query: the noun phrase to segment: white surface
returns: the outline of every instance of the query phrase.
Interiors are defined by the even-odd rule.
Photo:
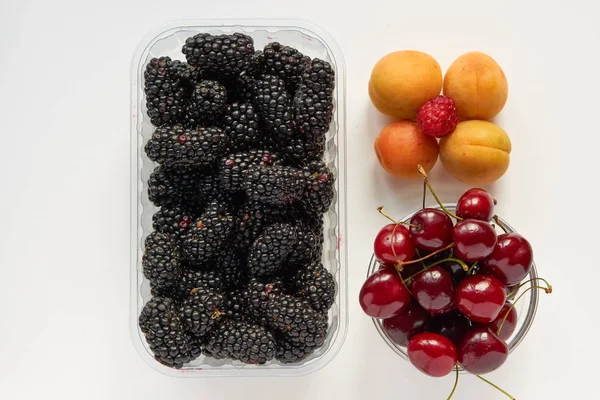
[[[389,51],[408,47],[432,53],[445,69],[461,53],[479,48],[495,57],[505,70],[510,84],[510,99],[499,121],[513,140],[512,165],[507,175],[492,188],[501,214],[531,240],[540,272],[554,283],[555,294],[542,297],[538,317],[526,341],[491,379],[521,399],[563,398],[596,399],[595,379],[598,362],[597,315],[599,218],[596,210],[599,100],[598,6],[590,1],[571,1],[560,7],[557,2],[511,1],[489,3],[480,1],[424,2],[393,1],[363,2],[357,5],[324,1],[229,3],[134,1],[54,1],[1,2],[0,9],[0,45],[3,60],[0,76],[0,114],[3,120],[0,159],[2,178],[0,249],[0,398],[7,399],[61,398],[66,399],[155,399],[176,398],[229,399],[372,399],[377,398],[446,399],[453,379],[434,380],[421,375],[387,349],[367,317],[361,313],[356,300],[370,255],[372,238],[383,222],[374,209],[383,204],[391,214],[400,216],[420,205],[420,182],[395,182],[380,170],[371,147],[374,137],[386,121],[371,106],[365,89],[372,65]],[[346,57],[348,76],[348,104],[350,324],[347,340],[338,357],[319,372],[302,378],[181,380],[163,377],[144,364],[131,345],[128,329],[129,251],[129,72],[131,56],[141,37],[154,26],[189,15],[196,17],[298,17],[308,19],[327,29],[338,41]],[[502,395],[471,377],[462,379],[455,399],[501,399]],[[439,164],[431,176],[445,202],[454,200],[465,188],[447,177]]]

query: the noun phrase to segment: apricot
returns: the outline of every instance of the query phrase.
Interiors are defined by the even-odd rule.
[[[479,120],[470,120],[459,123],[453,133],[440,139],[440,160],[449,173],[463,183],[474,185],[483,185],[491,183],[500,178],[507,171],[510,162],[511,144],[510,138],[504,130],[491,122]]]
[[[427,173],[431,170],[437,161],[439,149],[438,143],[435,138],[422,134],[414,122],[404,120],[389,124],[381,131],[375,141],[374,148],[380,164],[386,171],[396,177],[404,179],[415,179],[420,177],[417,167],[420,163]]]
[[[430,99],[440,94],[442,86],[442,74],[440,65],[435,59],[426,53],[410,50],[391,52],[379,60],[373,68],[368,87],[369,95],[374,106],[382,113],[400,119],[413,119],[422,105]]]
[[[464,54],[454,61],[447,71],[444,77],[443,88],[444,94],[454,100],[460,118],[464,120],[476,119],[483,120],[488,120],[500,113],[506,103],[508,95],[508,82],[502,69],[494,59],[485,53],[475,51]]]

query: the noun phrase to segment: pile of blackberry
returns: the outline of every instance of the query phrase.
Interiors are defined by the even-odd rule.
[[[157,360],[171,368],[181,368],[201,355],[252,364],[301,362],[325,343],[328,329],[328,314],[336,295],[336,283],[331,273],[322,265],[323,217],[333,203],[335,176],[324,161],[325,139],[333,114],[334,71],[327,61],[311,58],[288,46],[274,42],[257,51],[252,38],[241,33],[218,35],[201,33],[187,39],[182,49],[185,62],[166,57],[154,58],[146,66],[144,84],[148,117],[156,129],[144,146],[145,154],[156,165],[146,184],[148,200],[159,208],[152,217],[153,231],[145,238],[142,262],[143,274],[150,284],[152,296],[139,315],[140,328]]]

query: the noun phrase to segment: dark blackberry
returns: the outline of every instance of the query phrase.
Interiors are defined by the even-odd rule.
[[[278,156],[270,151],[253,149],[246,152],[240,152],[232,154],[222,159],[219,165],[219,170],[221,177],[221,183],[223,188],[230,192],[238,191],[243,189],[243,171],[247,170],[250,165],[276,165],[278,160]]]
[[[285,364],[297,363],[304,360],[314,352],[315,348],[307,346],[302,343],[295,343],[288,339],[284,334],[279,333],[275,335],[277,345],[277,349],[275,358],[282,363]]]
[[[247,310],[247,314],[254,319],[259,320],[267,315],[266,313],[268,305],[284,292],[284,283],[279,280],[275,280],[264,282],[256,278],[252,278],[246,287],[241,293],[243,303]]]
[[[266,227],[252,245],[249,251],[247,264],[250,276],[255,277],[268,277],[279,271],[286,259],[293,249],[295,244],[297,235],[295,226],[290,224],[280,223],[276,223]]]
[[[206,167],[223,156],[228,147],[228,138],[221,129],[214,127],[187,129],[179,125],[172,127],[157,128],[145,146],[145,151],[150,160],[168,166]]]
[[[226,289],[230,289],[244,286],[248,279],[248,275],[244,257],[239,253],[233,243],[229,243],[222,246],[218,249],[213,257],[213,268],[219,272],[223,285]]]
[[[274,148],[286,161],[289,165],[299,165],[316,160],[320,160],[323,158],[325,151],[325,144],[326,140],[324,135],[317,136],[313,137],[304,135],[299,135],[281,139]]]
[[[230,150],[235,151],[245,151],[258,145],[261,139],[261,133],[259,127],[260,121],[252,103],[245,103],[235,102],[227,105],[223,118],[223,129],[225,133],[229,138],[230,146]]]
[[[214,358],[219,359],[227,358],[240,361],[249,364],[263,364],[271,360],[275,356],[276,348],[276,343],[273,334],[265,328],[259,325],[247,322],[227,320],[219,328],[209,335],[203,350],[205,354]]]
[[[142,262],[143,274],[150,282],[153,287],[164,288],[176,284],[181,277],[182,273],[182,258],[180,246],[175,236],[168,234],[155,231],[148,235],[145,241],[144,253],[142,257]]]
[[[145,336],[147,343],[154,354],[157,361],[172,368],[182,368],[184,364],[188,363],[197,358],[201,353],[199,345],[185,330],[181,321],[176,303],[173,299],[162,297],[153,297],[150,301],[145,304],[138,319],[140,329]]]
[[[311,209],[318,213],[323,213],[327,212],[333,201],[334,195],[335,176],[326,165],[323,161],[312,161],[303,167],[305,179],[305,189],[303,203],[307,209]]]
[[[193,222],[182,238],[182,248],[185,256],[192,265],[201,266],[207,263],[220,246],[224,243],[232,232],[233,228],[233,216],[229,206],[218,201],[210,202],[200,217]]]
[[[253,39],[249,36],[237,32],[232,34],[214,35],[207,33],[200,33],[192,37],[187,38],[182,48],[182,52],[186,57],[188,64],[198,68],[205,73],[211,75],[220,76],[237,76],[248,67],[254,52],[254,46]]]
[[[144,89],[146,96],[147,113],[153,125],[158,126],[172,125],[182,121],[186,104],[186,93],[184,85],[179,76],[179,73],[182,63],[178,61],[173,61],[168,57],[152,58],[147,65],[144,74]]]
[[[154,230],[164,233],[173,234],[180,238],[187,232],[194,219],[196,214],[185,207],[180,205],[171,205],[162,207],[152,216],[153,226]]]
[[[247,306],[247,302],[244,296],[243,290],[238,289],[234,289],[229,291],[226,295],[225,312],[225,318],[229,320],[240,321],[246,321],[251,320],[248,310]]]
[[[250,165],[243,173],[244,182],[243,186],[250,201],[276,205],[283,205],[290,204],[298,200],[303,194],[304,188],[303,173],[298,169],[290,166],[274,165]]]
[[[221,176],[217,171],[213,169],[203,171],[205,172],[199,176],[197,180],[197,191],[200,197],[204,199],[206,203],[217,200],[222,202],[226,202],[231,197],[224,193],[223,192],[221,186]]]
[[[302,73],[310,67],[311,59],[292,47],[282,45],[277,42],[273,42],[266,45],[263,52],[264,62],[266,73],[278,76],[285,80],[290,90],[294,92],[300,82]]]
[[[191,204],[197,200],[197,173],[195,169],[187,168],[168,168],[159,164],[151,174],[148,180],[148,198],[154,205],[159,206],[177,204],[183,201],[187,201]]]
[[[312,228],[308,225],[301,223],[296,226],[297,239],[293,249],[290,253],[287,259],[288,264],[296,265],[318,261],[321,256],[320,252],[321,248],[318,235],[314,233]]]
[[[227,95],[226,88],[217,81],[209,80],[201,80],[194,88],[191,94],[191,98],[187,108],[184,123],[187,128],[194,128],[208,124],[213,124],[221,118],[226,107]]]
[[[274,75],[264,75],[256,80],[255,86],[252,90],[254,94],[253,101],[261,119],[265,132],[275,145],[282,140],[293,137],[296,132],[294,124],[292,97],[288,91],[284,80]]]
[[[246,253],[252,244],[268,223],[266,208],[266,206],[261,203],[246,202],[236,211],[236,229],[231,241],[232,244],[239,252]]]
[[[188,332],[198,336],[203,336],[209,332],[221,323],[225,314],[224,309],[226,299],[222,294],[206,288],[202,287],[192,289],[189,297],[185,299],[180,309],[181,319]]]
[[[296,272],[293,284],[297,296],[309,301],[313,309],[326,314],[334,302],[336,291],[335,282],[331,273],[324,268],[320,262],[308,265],[309,266]]]
[[[219,292],[222,291],[224,286],[221,275],[218,271],[212,270],[203,270],[199,271],[193,270],[184,270],[180,281],[170,287],[160,289],[158,288],[152,288],[152,295],[170,297],[179,302],[182,302],[190,296],[192,290],[198,288],[208,289]]]
[[[198,83],[202,80],[202,72],[199,68],[191,66],[185,62],[181,62],[178,66],[177,75],[186,89],[186,93],[190,94],[194,89]]]
[[[309,137],[314,137],[323,136],[328,131],[333,115],[333,91],[335,83],[335,77],[333,69],[329,63],[319,59],[313,59],[309,68],[302,73],[301,82],[294,96],[293,104],[296,126],[299,132]]]
[[[326,315],[313,309],[308,301],[287,294],[283,294],[275,297],[266,307],[266,316],[274,328],[283,333],[294,344],[303,344],[310,348],[316,348],[322,346],[325,340],[327,333],[328,324]]]

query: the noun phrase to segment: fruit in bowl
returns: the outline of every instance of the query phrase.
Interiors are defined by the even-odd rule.
[[[499,369],[529,330],[537,309],[538,289],[551,294],[552,288],[548,282],[538,276],[534,263],[532,247],[525,237],[516,233],[506,222],[494,213],[496,201],[490,193],[480,188],[472,188],[461,196],[456,205],[445,205],[440,202],[421,167],[419,172],[438,203],[437,207],[425,207],[398,221],[386,214],[381,206],[378,211],[393,223],[383,226],[382,232],[389,232],[394,228],[402,234],[394,236],[378,235],[374,243],[374,255],[368,278],[359,294],[359,301],[366,314],[372,317],[377,328],[390,347],[409,361],[420,371],[432,377],[442,377],[455,370],[457,375],[461,371],[479,376]],[[395,261],[389,258],[394,252],[387,252],[384,261],[379,257],[382,237],[389,238],[388,248],[397,250]],[[373,285],[383,270],[389,282],[393,282],[393,290],[381,284]],[[377,299],[377,307],[382,310],[388,308],[394,312],[376,315],[371,310],[372,299]],[[529,307],[522,311],[517,309],[524,296],[529,296]],[[386,264],[376,272],[381,262]]]

